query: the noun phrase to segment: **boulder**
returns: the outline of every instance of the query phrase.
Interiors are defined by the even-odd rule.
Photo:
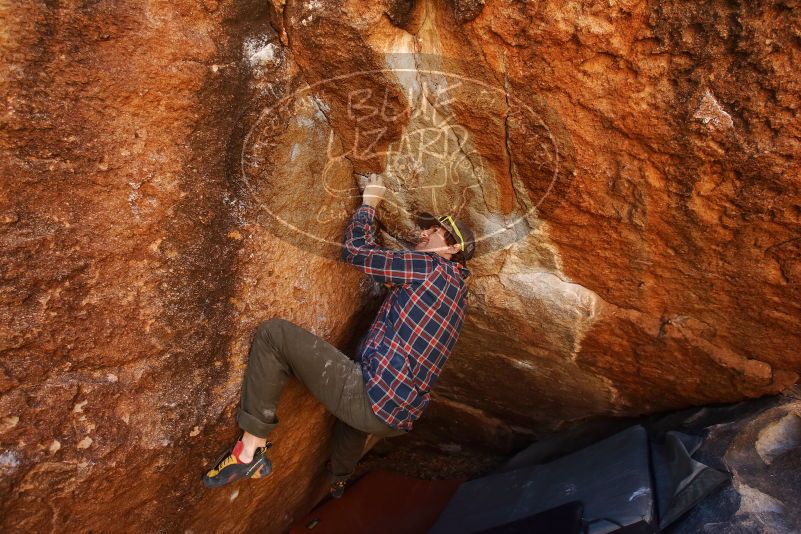
[[[279,406],[283,424],[273,436],[274,474],[267,480],[211,492],[198,483],[203,470],[236,435],[233,420],[250,337],[261,320],[284,316],[349,352],[371,319],[383,290],[339,260],[341,232],[360,199],[359,182],[370,172],[383,172],[390,192],[379,213],[385,244],[398,247],[411,238],[416,212],[451,213],[473,225],[480,242],[471,267],[469,310],[461,339],[436,385],[433,405],[417,429],[430,443],[469,445],[497,453],[580,421],[752,398],[781,391],[798,380],[801,312],[801,178],[796,170],[799,154],[799,17],[788,3],[660,0],[597,5],[587,2],[276,0],[169,2],[12,3],[4,6],[3,88],[0,289],[0,524],[4,530],[282,531],[316,502],[324,490],[330,415],[295,382],[290,382]]]

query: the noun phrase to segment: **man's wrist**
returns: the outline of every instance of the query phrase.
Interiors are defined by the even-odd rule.
[[[356,218],[361,220],[366,223],[371,223],[376,217],[376,208],[371,205],[366,203],[362,203],[357,209],[354,215]]]

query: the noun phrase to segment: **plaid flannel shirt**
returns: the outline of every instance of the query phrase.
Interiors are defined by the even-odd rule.
[[[369,330],[360,343],[357,352],[374,413],[393,428],[409,431],[429,403],[431,390],[460,334],[466,308],[466,278],[471,274],[468,269],[435,253],[410,250],[393,250],[379,247],[376,243],[374,221],[376,209],[363,203],[349,222],[345,237],[342,258],[377,281],[389,286],[390,290]]]

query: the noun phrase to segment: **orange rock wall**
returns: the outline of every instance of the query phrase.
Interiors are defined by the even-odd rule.
[[[3,61],[2,182],[0,189],[0,495],[0,523],[5,531],[282,531],[322,495],[330,415],[293,381],[282,398],[272,457],[277,471],[267,480],[211,492],[198,483],[203,469],[235,434],[232,420],[251,333],[260,320],[282,315],[345,349],[364,331],[380,291],[338,260],[341,232],[358,199],[359,175],[385,171],[390,192],[381,213],[387,244],[411,231],[414,210],[453,211],[473,225],[482,241],[471,267],[469,320],[416,434],[427,441],[468,444],[503,452],[522,442],[585,418],[636,414],[779,392],[799,378],[801,255],[799,80],[793,67],[801,62],[801,21],[793,3],[670,2],[470,2],[242,1],[177,2],[7,3],[0,52]]]

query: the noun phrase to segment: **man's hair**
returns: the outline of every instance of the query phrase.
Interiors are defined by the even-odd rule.
[[[451,259],[466,266],[466,261],[473,257],[475,249],[475,238],[474,234],[468,225],[461,220],[450,217],[454,221],[456,229],[463,239],[464,245],[464,249],[454,254]],[[424,212],[418,216],[418,224],[422,227],[426,229],[437,226],[442,226],[447,230],[445,236],[445,241],[447,245],[461,244],[449,221],[442,221],[438,218],[428,213]]]

